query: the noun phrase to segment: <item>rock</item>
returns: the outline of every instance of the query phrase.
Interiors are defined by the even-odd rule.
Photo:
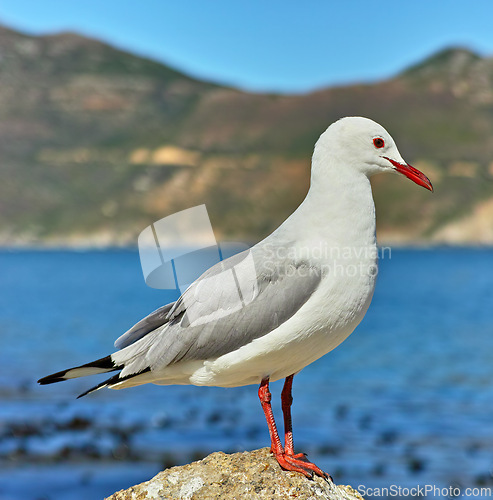
[[[312,481],[299,473],[283,471],[270,453],[268,448],[248,452],[229,454],[215,452],[202,460],[185,465],[171,468],[159,473],[151,480],[113,494],[106,500],[168,500],[172,499],[187,500],[209,500],[213,499],[230,500],[250,499],[281,500],[289,499],[308,500],[363,500],[360,494],[349,486],[339,486],[316,476]]]

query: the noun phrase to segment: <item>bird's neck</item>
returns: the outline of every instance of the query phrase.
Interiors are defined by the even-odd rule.
[[[329,165],[322,169],[317,169],[315,164],[312,170],[312,179],[309,191],[304,201],[293,215],[292,225],[288,218],[287,224],[298,231],[298,236],[303,236],[303,239],[318,240],[334,246],[342,247],[367,248],[372,249],[376,247],[375,226],[375,210],[370,181],[366,175],[359,172],[349,171],[333,168]]]

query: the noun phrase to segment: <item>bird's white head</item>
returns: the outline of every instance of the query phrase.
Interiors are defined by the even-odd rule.
[[[386,172],[398,172],[404,175],[417,184],[433,192],[431,181],[422,173],[403,160],[391,136],[381,125],[370,119],[361,117],[347,117],[334,122],[320,137],[316,144],[313,159],[312,175],[318,176],[321,172],[315,171],[333,167],[355,170],[364,174],[368,177],[377,173]]]

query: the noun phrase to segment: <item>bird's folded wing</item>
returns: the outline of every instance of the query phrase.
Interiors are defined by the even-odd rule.
[[[169,320],[168,315],[175,303],[174,302],[161,307],[141,320],[116,340],[114,344],[117,349],[122,349],[132,344],[157,328],[166,324]]]
[[[151,369],[163,367],[184,360],[201,360],[212,359],[233,351],[270,332],[294,315],[316,290],[321,280],[321,271],[303,261],[268,259],[264,250],[255,247],[215,265],[190,286],[173,306],[168,314],[168,322],[155,333],[145,355]]]

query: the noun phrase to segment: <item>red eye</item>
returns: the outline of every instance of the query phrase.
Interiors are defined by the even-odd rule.
[[[383,148],[385,145],[385,143],[383,139],[381,138],[375,138],[374,140],[373,138],[373,143],[376,148]]]

